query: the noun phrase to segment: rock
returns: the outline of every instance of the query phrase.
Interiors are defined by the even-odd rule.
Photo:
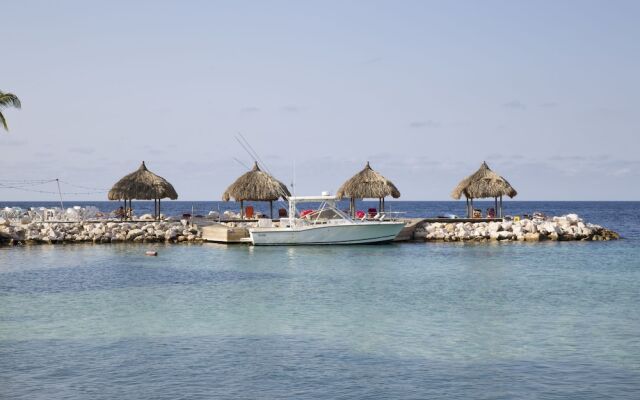
[[[617,233],[608,229],[604,228],[602,228],[601,236],[602,235],[604,239],[605,240],[615,240],[620,239],[620,235]]]
[[[140,229],[132,229],[127,233],[126,238],[128,240],[134,239],[134,240],[142,235],[143,235],[143,231]]]
[[[513,238],[513,233],[508,231],[500,231],[499,233],[498,231],[498,235],[497,239],[500,240],[509,240]]]
[[[525,233],[523,236],[524,240],[527,241],[540,241],[540,234],[538,233]]]
[[[500,223],[493,221],[487,225],[487,228],[490,233],[493,232],[497,232],[503,229]]]
[[[175,239],[178,235],[178,231],[174,228],[173,228],[166,231],[164,236],[166,240],[171,240]]]
[[[10,226],[10,222],[9,220],[4,218],[0,218],[0,226]]]
[[[422,227],[418,227],[414,232],[414,237],[413,235],[414,240],[418,240],[425,239],[427,235],[427,231]]]
[[[577,214],[569,214],[565,216],[566,220],[572,224],[576,224],[580,221],[581,221]]]

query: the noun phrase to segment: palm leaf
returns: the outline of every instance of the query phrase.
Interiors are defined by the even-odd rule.
[[[0,113],[0,123],[2,123],[2,124],[4,128],[4,129],[8,131],[8,127],[6,121],[6,120],[1,112]]]
[[[21,108],[21,103],[17,96],[11,93],[4,93],[0,91],[0,107],[9,107],[11,106],[17,108]]]

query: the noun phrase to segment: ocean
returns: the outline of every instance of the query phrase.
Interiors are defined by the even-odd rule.
[[[640,202],[506,202],[504,213],[514,215],[539,211],[551,216],[572,213],[621,233],[623,240],[607,242],[412,243],[364,246],[254,247],[245,245],[181,244],[44,245],[0,248],[0,399],[283,399],[640,399]],[[393,202],[386,205],[408,217],[464,214],[464,202]],[[167,216],[236,208],[235,203],[166,201],[162,207]],[[117,208],[117,202],[68,202],[64,207],[93,204],[105,212]],[[36,207],[55,204],[10,202],[0,206]],[[152,209],[154,203],[134,202],[136,210]],[[143,255],[148,249],[158,250],[158,258]]]

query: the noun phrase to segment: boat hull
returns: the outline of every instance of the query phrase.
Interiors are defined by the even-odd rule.
[[[355,224],[315,225],[292,228],[254,228],[249,230],[252,243],[256,245],[337,245],[378,243],[391,242],[404,227],[404,223],[398,222],[388,222],[372,223],[364,222]]]

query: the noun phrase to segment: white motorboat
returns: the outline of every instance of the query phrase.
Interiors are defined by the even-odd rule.
[[[251,242],[255,245],[316,245],[339,244],[361,244],[390,242],[398,235],[405,225],[403,222],[389,221],[383,221],[385,214],[379,215],[369,220],[354,220],[336,207],[336,196],[321,195],[323,196],[305,196],[289,197],[289,218],[281,218],[277,226],[273,226],[271,220],[266,219],[256,227],[249,229]],[[307,213],[298,214],[296,205],[300,203],[321,203],[319,208]]]

